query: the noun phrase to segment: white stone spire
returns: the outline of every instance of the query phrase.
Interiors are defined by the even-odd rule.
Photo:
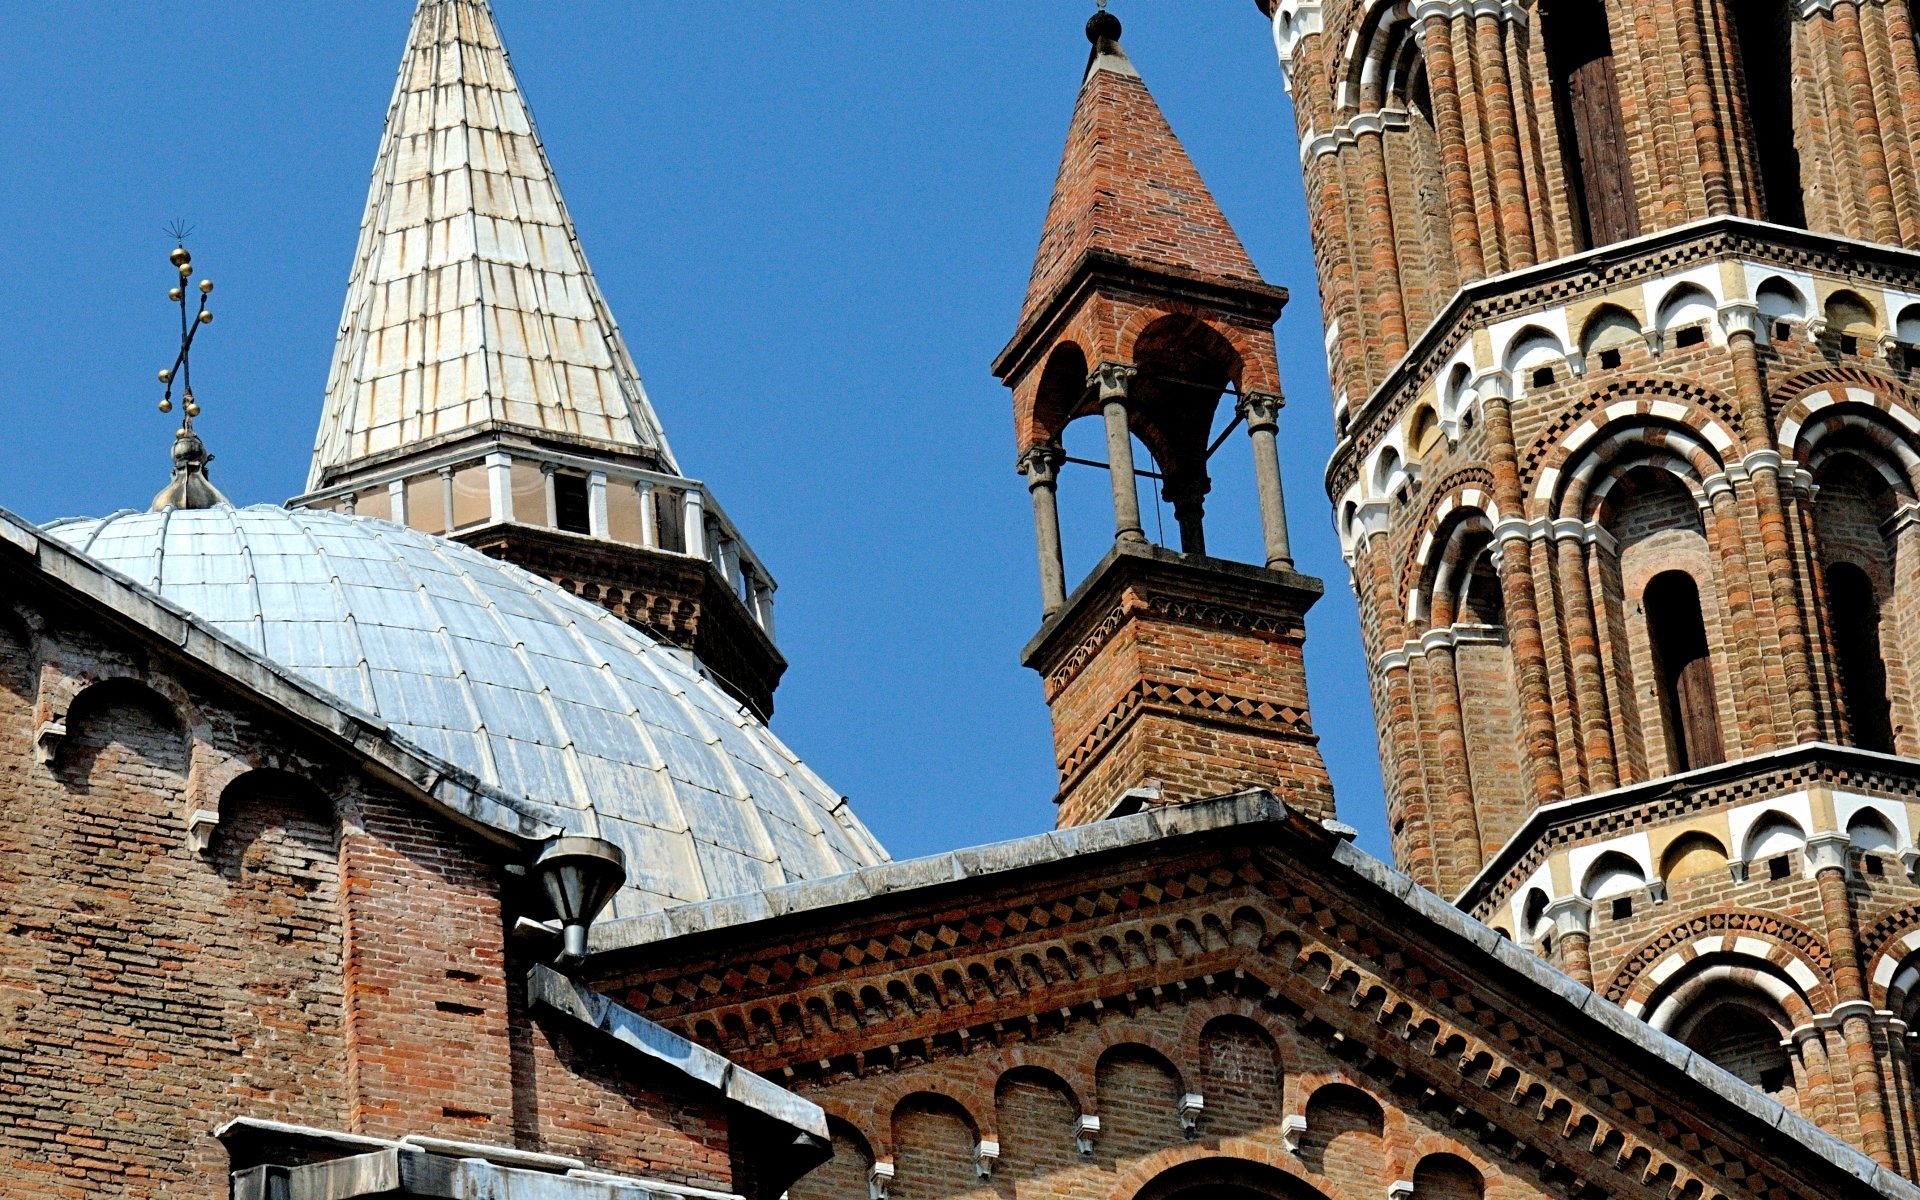
[[[392,461],[407,452],[487,434],[558,437],[589,453],[614,453],[677,476],[677,468],[624,341],[589,268],[485,0],[419,0],[377,158],[330,376],[308,487],[330,487],[349,469]]]

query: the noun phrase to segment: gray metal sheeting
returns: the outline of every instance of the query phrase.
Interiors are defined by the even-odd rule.
[[[295,673],[391,724],[399,736],[471,772],[490,785],[552,808],[556,823],[618,843],[627,855],[629,879],[609,915],[624,916],[846,872],[887,860],[886,853],[840,798],[752,715],[702,676],[686,656],[542,579],[453,542],[379,520],[262,506],[140,513],[55,522],[46,532],[197,615]]]

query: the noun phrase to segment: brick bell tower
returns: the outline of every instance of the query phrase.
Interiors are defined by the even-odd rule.
[[[1920,1028],[1919,719],[1910,683],[1920,666],[1920,355],[1920,60],[1908,3],[1681,0],[1663,5],[1573,0],[1491,4],[1262,0],[1296,114],[1325,319],[1338,442],[1326,477],[1363,617],[1396,859],[1414,876],[1612,1000],[1909,1175],[1920,1165],[1913,1037]]]
[[[1017,332],[995,361],[994,372],[1013,391],[1019,463],[1034,503],[1045,621],[1023,658],[1041,675],[1055,728],[1060,826],[1074,825],[1152,804],[1175,803],[1266,785],[1315,815],[1332,815],[1331,787],[1310,723],[1303,663],[1304,614],[1321,593],[1321,583],[1292,570],[1275,436],[1281,401],[1272,332],[1287,293],[1263,281],[1119,43],[1120,22],[1102,10],[1086,26],[1092,47]],[[1116,525],[1113,546],[1071,594],[1066,591],[1055,497],[1066,425],[1083,417],[1104,423],[1110,485]],[[1243,422],[1251,436],[1266,562],[1252,566],[1207,556],[1204,511],[1217,428]],[[1153,545],[1144,535],[1135,475],[1157,478],[1177,520],[1179,549]],[[1137,470],[1132,446],[1137,437],[1157,471]]]

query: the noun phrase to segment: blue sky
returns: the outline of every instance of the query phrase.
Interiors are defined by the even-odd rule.
[[[903,857],[1052,827],[1050,730],[1037,679],[1016,660],[1039,620],[1030,511],[1015,461],[1009,401],[987,366],[1014,328],[1085,56],[1089,1],[726,3],[495,0],[497,16],[591,260],[685,469],[707,480],[779,579],[779,639],[791,662],[774,725]],[[68,1],[14,5],[0,99],[13,301],[0,329],[10,459],[0,504],[36,521],[144,505],[164,481],[171,422],[155,411],[154,371],[171,360],[167,223],[187,219],[197,265],[217,279],[217,321],[195,352],[216,481],[237,503],[277,503],[301,489],[374,151],[411,14],[406,0],[176,5]],[[1293,124],[1267,32],[1252,0],[1114,0],[1129,52],[1266,277],[1293,290],[1278,332],[1288,396],[1282,446],[1298,560],[1329,588],[1308,622],[1312,708],[1346,819],[1384,850],[1378,764],[1351,594],[1320,486],[1332,425]],[[1217,456],[1209,546],[1226,557],[1254,558],[1260,541],[1243,439]],[[1079,579],[1111,535],[1105,476],[1070,466],[1062,483],[1070,583]]]

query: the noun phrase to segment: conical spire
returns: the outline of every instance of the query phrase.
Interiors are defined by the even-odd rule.
[[[668,472],[678,472],[626,346],[590,270],[485,0],[419,0],[377,158],[318,432],[309,488],[325,487],[346,465],[489,429],[562,437],[592,448],[635,455]]]
[[[1089,253],[1210,282],[1262,285],[1260,275],[1121,45],[1119,20],[1102,9],[1086,25],[1092,48],[1022,312],[1022,326],[1030,322],[1074,275]]]

